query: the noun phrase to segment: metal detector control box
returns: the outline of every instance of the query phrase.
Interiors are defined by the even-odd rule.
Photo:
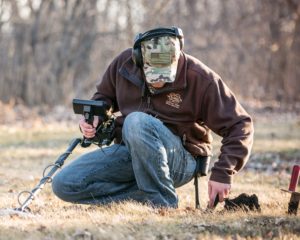
[[[93,124],[94,116],[98,116],[100,120],[100,124],[96,127],[96,133],[94,137],[90,139],[84,137],[81,143],[81,147],[88,147],[93,143],[99,146],[99,147],[110,144],[114,138],[113,135],[115,125],[114,124],[114,118],[108,114],[110,108],[108,104],[104,101],[85,100],[79,99],[73,99],[73,109],[76,114],[80,114],[84,116],[86,122],[92,125]]]
[[[77,99],[73,99],[73,107],[74,113],[84,115],[85,119],[88,123],[92,124],[93,120],[93,116],[101,116],[102,118],[106,116],[107,116],[107,111],[109,108],[109,107],[106,102],[102,101],[88,100]]]

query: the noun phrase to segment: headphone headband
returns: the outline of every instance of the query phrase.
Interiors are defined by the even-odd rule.
[[[161,28],[157,28],[147,31],[143,33],[139,33],[135,38],[133,48],[139,47],[139,46],[142,41],[150,39],[155,37],[166,36],[174,36],[180,39],[180,40],[183,39],[184,36],[182,31],[180,28],[174,27],[169,28],[159,27]],[[183,47],[182,45],[181,48]]]

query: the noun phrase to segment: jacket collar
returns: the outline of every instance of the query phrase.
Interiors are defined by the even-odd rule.
[[[159,89],[155,89],[154,93],[152,94],[158,94],[160,93],[173,91],[185,89],[187,85],[187,81],[186,77],[187,73],[187,61],[186,56],[182,51],[180,56],[177,70],[177,74],[174,82],[172,83],[166,83],[165,86]],[[119,72],[124,78],[128,80],[135,85],[140,88],[143,89],[145,85],[145,77],[142,69],[137,67],[134,63],[131,57],[126,60],[125,61],[121,67],[120,66]]]

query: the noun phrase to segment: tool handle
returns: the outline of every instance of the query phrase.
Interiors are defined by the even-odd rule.
[[[214,203],[213,208],[215,208],[219,202],[219,196],[217,193]]]
[[[298,184],[300,171],[300,165],[294,165],[292,172],[289,188],[289,191],[295,192]]]

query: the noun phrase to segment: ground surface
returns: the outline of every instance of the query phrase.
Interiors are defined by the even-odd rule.
[[[23,216],[10,214],[4,209],[10,209],[18,206],[17,197],[19,192],[25,190],[31,190],[40,180],[44,167],[54,162],[57,158],[66,148],[71,138],[80,137],[76,123],[71,119],[69,123],[63,122],[49,122],[40,120],[33,122],[19,122],[0,125],[0,239],[300,239],[300,209],[297,216],[290,216],[286,214],[288,203],[290,196],[279,189],[288,189],[291,167],[300,161],[300,121],[299,116],[292,114],[261,114],[254,117],[256,131],[253,152],[250,160],[245,169],[236,176],[231,194],[232,198],[244,192],[258,196],[262,211],[249,213],[241,211],[233,212],[224,212],[221,203],[214,212],[210,213],[194,209],[194,187],[192,182],[178,189],[180,201],[179,209],[173,210],[160,210],[130,202],[105,206],[75,205],[61,201],[52,194],[50,184],[46,185],[35,201],[31,204],[32,214]],[[206,185],[208,180],[203,177],[200,181],[201,191],[201,206],[205,208],[207,201]],[[84,151],[91,150],[78,147],[66,162],[67,164]],[[215,138],[215,160],[218,154],[219,138]]]

